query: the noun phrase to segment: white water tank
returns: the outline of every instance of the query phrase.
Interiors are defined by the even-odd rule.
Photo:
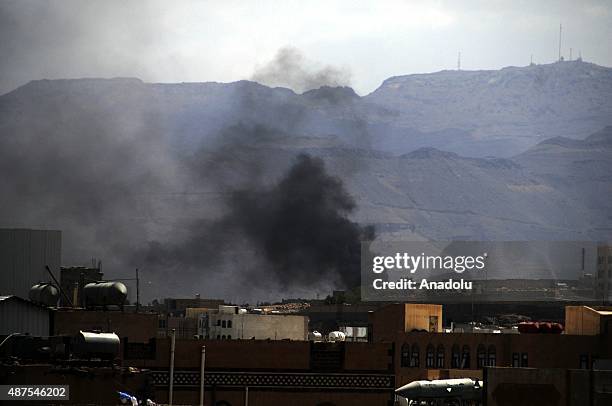
[[[309,341],[313,341],[318,342],[323,341],[323,337],[321,333],[317,331],[313,331],[309,333],[308,336]]]
[[[331,342],[338,342],[345,341],[346,336],[345,335],[343,332],[339,331],[333,331],[328,334],[328,341]]]

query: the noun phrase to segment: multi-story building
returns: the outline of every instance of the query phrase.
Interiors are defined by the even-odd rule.
[[[198,335],[204,338],[215,339],[229,339],[284,340],[306,340],[308,336],[308,320],[306,316],[283,314],[268,314],[250,313],[245,309],[235,306],[220,305],[217,309],[208,311],[200,314],[198,324]]]
[[[59,270],[61,262],[61,231],[53,230],[7,229],[0,229],[0,295],[14,295],[27,299],[31,287],[40,282],[49,282],[51,278],[44,267],[48,266],[54,273],[56,278],[59,278]]]
[[[612,308],[567,307],[565,325],[569,327],[565,334],[520,334],[456,332],[442,332],[441,330],[428,333],[410,328],[409,321],[418,318],[409,304],[397,304],[387,306],[371,314],[371,342],[393,342],[396,349],[394,362],[397,382],[400,386],[416,380],[443,377],[465,377],[481,379],[483,368],[496,366],[520,368],[528,367],[541,368],[590,369],[596,360],[612,359],[612,342],[609,338],[612,331]],[[424,319],[423,313],[419,319]]]
[[[95,267],[74,266],[68,267],[62,266],[60,272],[60,285],[62,289],[74,306],[80,307],[84,306],[83,290],[85,285],[92,282],[103,281],[103,274],[100,270],[100,265],[99,265]],[[60,296],[60,306],[69,306],[69,304],[64,296]]]
[[[597,264],[597,299],[604,304],[612,302],[612,245],[602,245],[598,246],[597,253],[598,257]]]

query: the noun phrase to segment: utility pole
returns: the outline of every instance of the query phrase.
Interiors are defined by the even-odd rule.
[[[170,366],[169,389],[169,406],[173,406],[173,398],[174,376],[174,363],[175,353],[176,333],[175,329],[171,329],[171,338],[170,361]]]
[[[562,33],[562,24],[560,24],[559,35],[559,42],[558,57],[558,61],[561,61],[561,51]]]
[[[199,405],[202,406],[204,405],[205,397],[205,346],[202,346],[201,353],[201,361],[200,382],[200,401]]]
[[[135,271],[136,275],[136,313],[140,312],[139,311],[140,304],[139,299],[139,271],[137,267]]]

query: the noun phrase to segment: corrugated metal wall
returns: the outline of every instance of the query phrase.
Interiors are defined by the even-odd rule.
[[[26,333],[37,336],[46,336],[50,335],[50,311],[32,304],[24,302],[16,298],[8,298],[0,301],[0,335],[7,335],[13,333]]]
[[[27,298],[30,287],[36,283],[49,281],[50,277],[43,267],[48,264],[59,281],[59,268],[61,264],[61,231],[51,230],[7,229],[0,229],[0,295],[16,295],[23,298]]]

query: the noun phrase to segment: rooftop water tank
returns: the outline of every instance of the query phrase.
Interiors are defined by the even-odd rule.
[[[85,358],[89,359],[94,358],[98,358],[108,360],[114,359],[119,354],[120,340],[118,336],[114,333],[88,332],[84,331],[80,331],[78,335],[76,336],[73,347],[73,355],[79,358]]]
[[[122,282],[93,282],[85,285],[84,290],[85,305],[88,307],[102,306],[115,305],[119,306],[123,305],[127,297],[127,288]]]
[[[47,306],[56,306],[59,298],[59,293],[58,289],[54,286],[48,283],[40,283],[32,286],[29,292],[29,299],[33,302]]]
[[[328,341],[331,342],[341,341],[345,341],[346,336],[343,332],[337,331],[333,331],[328,334]]]

